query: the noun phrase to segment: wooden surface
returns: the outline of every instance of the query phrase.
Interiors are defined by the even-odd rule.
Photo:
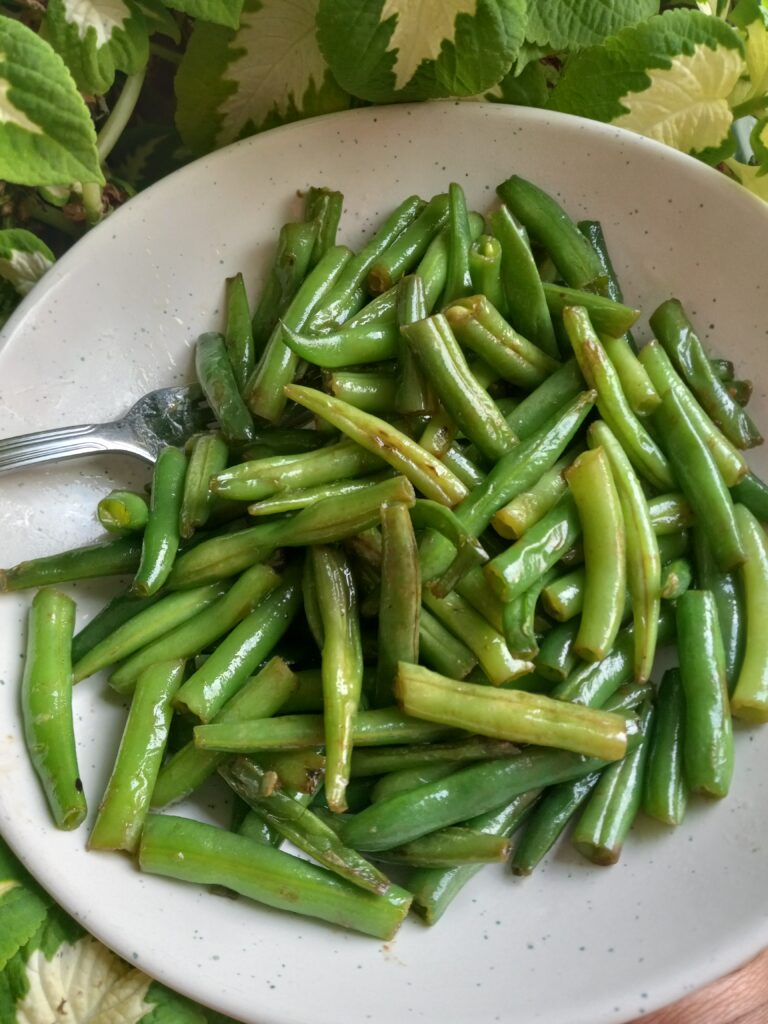
[[[663,1010],[637,1018],[632,1024],[704,1024],[768,1024],[768,949],[763,954],[741,969]]]

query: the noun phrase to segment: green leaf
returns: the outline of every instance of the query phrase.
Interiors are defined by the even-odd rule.
[[[243,4],[243,0],[166,0],[167,6],[200,20],[235,29],[239,27]]]
[[[548,85],[550,70],[538,61],[534,61],[526,64],[522,70],[516,74],[511,71],[504,77],[493,92],[487,95],[488,99],[507,103],[541,108],[547,104],[549,90]]]
[[[53,263],[55,258],[48,246],[30,231],[23,229],[0,230],[0,277],[10,282],[20,296],[25,296]]]
[[[3,279],[0,279],[0,329],[2,328],[14,311],[20,300],[19,295],[10,283]],[[0,941],[0,971],[2,968],[2,960],[4,947],[1,939]],[[1,1006],[0,1008],[0,1022],[3,1021]],[[2,926],[2,914],[0,914],[0,926]]]
[[[320,0],[317,27],[320,46],[337,80],[355,96],[373,101],[411,100],[451,96],[473,96],[490,89],[507,73],[523,41],[525,22],[525,0]]]
[[[726,166],[737,180],[752,193],[763,200],[768,201],[768,165],[763,167],[744,164],[732,159],[726,161]]]
[[[165,36],[175,43],[180,43],[181,35],[179,25],[171,12],[158,0],[134,0],[135,4],[143,14],[149,36],[156,34]]]
[[[176,77],[177,125],[183,142],[196,153],[206,152],[264,129],[306,117],[346,109],[352,98],[337,85],[317,45],[314,30],[318,0],[246,0],[239,30],[235,31],[197,22]]]
[[[21,865],[0,839],[0,973],[4,970],[7,964],[40,928],[46,917],[49,904],[49,898],[33,881]],[[5,279],[0,279],[0,323],[4,322],[18,301],[18,296],[14,288]],[[4,1019],[0,1007],[0,1020]]]
[[[550,51],[574,51],[595,44],[625,28],[648,19],[659,12],[659,0],[528,0],[528,22],[526,30],[526,40]]]
[[[149,55],[147,26],[143,15],[132,0],[49,0],[42,27],[43,34],[66,62],[81,90],[97,94],[104,94],[113,84],[117,70],[133,75],[146,64]]]
[[[25,185],[67,184],[78,180],[103,182],[96,147],[96,136],[89,113],[65,64],[48,43],[27,27],[9,18],[0,17],[0,178]]]
[[[754,0],[739,4],[733,13],[734,22],[742,29],[741,33],[745,49],[746,73],[737,84],[731,97],[732,106],[765,97],[768,92],[768,7]]]
[[[192,155],[183,145],[174,126],[134,120],[130,122],[110,157],[110,169],[113,174],[129,184],[132,189],[139,190],[168,175],[189,161]]]
[[[739,35],[722,21],[691,10],[675,10],[649,19],[573,56],[550,98],[550,108],[611,123],[638,132],[686,152],[716,151],[727,142],[733,118],[728,100],[744,68],[743,49]]]
[[[763,174],[768,166],[768,117],[763,117],[755,122],[750,134],[750,142],[754,156],[758,163],[762,165],[762,170]]]

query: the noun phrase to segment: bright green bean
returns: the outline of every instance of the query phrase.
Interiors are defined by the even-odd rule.
[[[151,501],[148,520],[143,535],[140,561],[132,585],[134,591],[143,596],[149,596],[157,592],[166,582],[172,570],[180,540],[179,521],[187,463],[186,457],[180,449],[166,446],[159,454],[153,474]]]

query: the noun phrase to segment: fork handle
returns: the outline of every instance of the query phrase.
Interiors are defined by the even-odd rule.
[[[67,459],[111,451],[120,451],[139,456],[146,461],[152,461],[148,453],[135,443],[128,440],[115,429],[113,424],[87,424],[30,433],[0,440],[0,473],[20,468],[29,467],[50,461]]]

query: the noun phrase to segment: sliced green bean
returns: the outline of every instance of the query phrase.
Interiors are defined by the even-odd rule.
[[[152,480],[152,490],[148,521],[143,534],[140,560],[132,585],[134,591],[144,596],[149,596],[157,592],[166,582],[172,570],[180,540],[179,521],[187,463],[184,453],[176,447],[166,447],[160,453],[156,462]]]
[[[704,530],[698,527],[693,530],[696,577],[698,588],[712,591],[717,606],[718,618],[726,658],[726,677],[730,694],[732,694],[743,661],[747,622],[742,574],[737,571],[724,573],[717,568],[712,552],[711,543]]]
[[[628,333],[616,338],[603,333],[600,339],[610,360],[614,366],[623,390],[632,409],[639,416],[645,416],[652,412],[659,403],[659,395],[645,366],[638,358],[630,343]]]
[[[680,558],[665,564],[662,568],[660,583],[661,587],[661,598],[670,601],[675,601],[693,584],[693,569],[690,562],[686,559]]]
[[[548,789],[527,818],[525,829],[512,858],[512,872],[519,876],[529,875],[547,854],[578,811],[587,802],[601,775],[598,770],[583,777],[560,783]]]
[[[470,294],[473,286],[469,268],[469,251],[472,243],[466,199],[463,188],[453,181],[449,186],[448,199],[448,223],[449,255],[446,282],[442,298],[444,304]]]
[[[375,857],[380,861],[424,868],[448,868],[464,865],[504,862],[508,859],[511,849],[511,841],[503,836],[495,836],[470,829],[455,826],[438,831],[395,848],[378,852]]]
[[[395,692],[400,706],[406,713],[419,718],[461,728],[487,736],[519,743],[533,743],[609,760],[622,757],[626,749],[626,722],[622,717],[550,698],[542,695],[451,680],[420,666],[401,662],[396,679]]]
[[[56,826],[61,829],[70,830],[77,828],[85,818],[87,809],[78,767],[72,708],[72,673],[70,649],[75,619],[75,604],[67,595],[47,587],[35,594],[29,611],[26,654],[21,686],[21,710],[26,744],[33,767],[39,779]]]
[[[688,590],[678,601],[676,607],[677,643],[682,684],[685,697],[685,717],[683,751],[686,782],[692,792],[701,792],[714,797],[722,797],[727,794],[733,773],[733,739],[725,670],[725,659],[714,597],[709,591]]]
[[[262,843],[203,823],[171,815],[150,815],[144,829],[139,852],[139,864],[142,870],[200,884],[222,886],[269,906],[317,918],[371,935],[382,940],[391,939],[408,912],[412,896],[393,884],[384,896],[367,892],[321,868]]]
[[[398,398],[398,380],[391,372],[361,372],[347,371],[328,374],[325,385],[333,396],[367,412],[377,415],[395,415]]]
[[[114,766],[88,840],[89,849],[117,849],[132,852],[137,848],[164,753],[173,712],[171,702],[182,681],[184,669],[183,661],[161,661],[148,668],[138,679]]]
[[[238,386],[222,335],[215,332],[208,332],[199,336],[195,349],[195,363],[196,375],[223,436],[228,443],[243,444],[253,440],[255,429],[251,415],[242,398]]]
[[[731,702],[731,710],[736,717],[752,722],[764,722],[768,720],[768,641],[765,628],[768,612],[768,546],[763,528],[754,516],[743,506],[737,505],[735,511],[737,522],[747,557],[741,569],[746,608],[746,629],[743,658],[739,669]]]
[[[623,305],[590,291],[583,291],[558,285],[544,283],[543,288],[550,314],[563,316],[566,310],[574,307],[586,309],[595,332],[599,335],[617,338],[621,338],[637,320],[641,310]]]
[[[283,321],[282,330],[282,339],[295,355],[314,365],[329,369],[379,362],[395,358],[398,354],[398,328],[396,323],[372,323],[342,328],[335,333],[314,336],[298,333]]]
[[[207,522],[214,505],[214,496],[210,486],[211,477],[224,470],[227,465],[229,453],[227,445],[219,435],[213,433],[197,434],[191,443],[179,516],[179,533],[182,538],[190,538],[196,530]]]
[[[384,420],[356,409],[315,389],[297,385],[288,385],[285,390],[288,396],[334,425],[351,439],[367,450],[374,453],[404,475],[426,496],[449,506],[457,504],[467,493],[466,487],[437,459],[403,433]]]
[[[148,505],[144,496],[136,492],[124,490],[113,490],[98,502],[97,509],[97,517],[101,525],[108,531],[113,533],[134,532],[142,532],[146,526],[149,515]]]
[[[447,223],[449,215],[449,202],[447,194],[434,196],[419,214],[397,237],[372,265],[367,276],[368,290],[375,295],[380,294],[393,286],[402,276],[413,268],[425,254],[434,236]]]
[[[573,649],[573,644],[579,628],[579,622],[573,619],[558,624],[548,631],[540,641],[538,653],[534,658],[534,664],[536,672],[555,683],[564,681],[576,667],[578,659]]]
[[[371,791],[371,804],[399,793],[407,791],[424,784],[446,777],[457,769],[454,763],[435,762],[412,768],[405,768],[393,771],[381,777],[374,785]]]
[[[452,742],[421,744],[360,749],[354,750],[352,758],[352,776],[358,778],[383,774],[387,777],[406,771],[419,771],[435,765],[448,766],[453,770],[466,763],[513,756],[517,753],[517,747],[511,743],[479,736],[472,736]]]
[[[731,494],[734,501],[745,506],[762,523],[768,522],[768,485],[753,473],[749,472],[736,486],[731,488]]]
[[[420,610],[419,627],[419,658],[438,671],[452,678],[460,679],[468,675],[477,663],[477,658],[467,645],[456,637],[434,616],[423,606]]]
[[[656,698],[655,718],[651,729],[649,741],[648,761],[643,794],[643,809],[650,817],[669,825],[679,825],[684,818],[687,802],[687,790],[683,768],[683,735],[685,716],[684,694],[679,669],[669,669],[663,676]]]
[[[419,649],[419,622],[421,602],[421,587],[417,545],[408,507],[400,503],[383,507],[381,515],[382,549],[381,591],[378,632],[378,656],[375,701],[377,707],[390,706],[394,700],[392,688],[399,661],[417,661]]]
[[[663,303],[650,317],[650,326],[684,380],[691,389],[703,408],[731,443],[740,448],[749,448],[762,443],[762,436],[747,413],[729,393],[727,389],[714,373],[702,345],[685,313],[678,299],[670,299]]]
[[[288,627],[301,604],[300,573],[294,568],[288,568],[277,586],[222,640],[200,668],[189,677],[174,697],[175,706],[191,713],[204,722],[210,721],[243,685],[259,663],[267,657]]]
[[[72,663],[75,664],[101,642],[134,617],[166,596],[161,592],[147,599],[128,592],[119,594],[106,604],[72,639],[71,656]]]
[[[395,409],[402,414],[419,413],[436,408],[436,402],[425,380],[420,366],[399,328],[423,319],[429,314],[423,280],[419,275],[405,275],[400,281],[397,287],[397,371]]]
[[[503,315],[506,311],[506,298],[501,276],[502,246],[498,239],[491,235],[483,234],[470,246],[468,263],[473,292],[484,295]]]
[[[253,516],[271,516],[300,510],[327,498],[339,497],[368,489],[392,477],[390,469],[380,473],[376,473],[350,480],[343,480],[337,483],[322,484],[312,487],[289,489],[248,505],[248,513]]]
[[[648,508],[655,535],[660,538],[670,534],[677,534],[689,526],[693,525],[695,518],[693,511],[682,494],[673,492],[669,494],[661,495],[648,500]]]
[[[510,650],[515,656],[534,660],[539,650],[536,626],[536,616],[539,597],[544,586],[558,575],[557,570],[553,568],[544,573],[522,594],[503,605],[503,634]]]
[[[315,221],[318,227],[315,242],[310,260],[310,268],[315,266],[327,251],[336,244],[337,231],[343,209],[344,198],[342,193],[322,187],[309,187],[305,196],[304,217],[305,221]]]
[[[253,317],[252,326],[255,354],[261,354],[279,319],[293,298],[307,272],[317,236],[317,223],[286,223],[280,230],[274,261],[267,277]]]
[[[554,507],[567,490],[567,485],[562,473],[574,460],[580,449],[572,450],[545,472],[531,489],[520,494],[496,513],[492,521],[493,528],[505,539],[515,540],[520,538],[524,533]]]
[[[543,427],[550,419],[582,394],[585,388],[584,379],[577,363],[574,359],[569,359],[532,392],[518,404],[506,418],[509,425],[522,440],[527,440]]]
[[[226,280],[226,322],[224,334],[225,346],[239,392],[243,393],[248,379],[255,365],[255,354],[251,316],[243,275],[239,273]]]
[[[0,592],[10,592],[77,580],[129,573],[135,571],[139,563],[143,538],[131,535],[106,542],[101,542],[22,562],[8,569],[0,570]]]

